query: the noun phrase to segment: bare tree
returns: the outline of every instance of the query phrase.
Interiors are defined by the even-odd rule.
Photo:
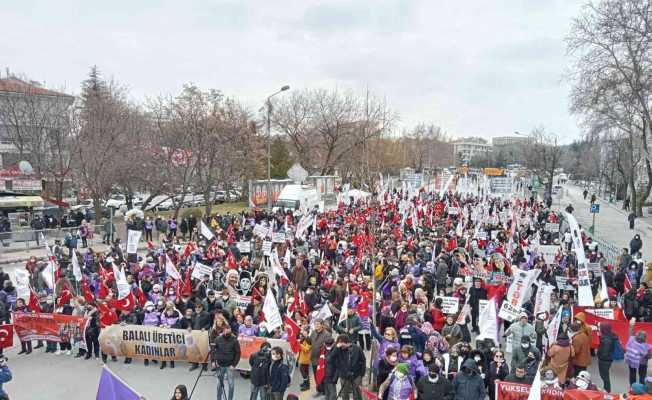
[[[527,167],[532,170],[540,177],[546,179],[546,191],[551,194],[555,172],[560,165],[562,149],[558,142],[558,137],[554,134],[546,132],[544,128],[538,127],[533,130],[529,137],[529,141],[526,152],[527,156]]]
[[[643,172],[647,177],[647,184],[638,192],[636,187],[630,187],[633,208],[638,215],[642,215],[642,204],[648,197],[652,188],[652,167],[648,143],[652,121],[650,102],[652,96],[652,2],[648,0],[603,0],[588,3],[584,8],[581,15],[573,21],[572,29],[567,39],[568,51],[574,58],[572,74],[573,86],[571,94],[572,112],[583,117],[586,131],[606,135],[615,129],[628,141],[641,143]],[[636,177],[628,177],[624,180],[629,183],[637,181]],[[638,174],[642,171],[638,167],[633,173]]]

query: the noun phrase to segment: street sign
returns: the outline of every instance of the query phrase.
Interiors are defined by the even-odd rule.
[[[590,212],[593,214],[599,213],[600,211],[600,205],[596,203],[592,203],[594,204],[591,204],[591,208]]]

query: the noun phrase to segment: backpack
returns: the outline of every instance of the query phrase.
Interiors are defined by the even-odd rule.
[[[613,355],[612,357],[614,362],[619,362],[624,360],[624,356],[625,354],[619,339],[616,339],[614,344],[614,348]]]

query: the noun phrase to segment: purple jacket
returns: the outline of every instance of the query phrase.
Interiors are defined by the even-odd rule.
[[[160,313],[157,311],[154,311],[150,312],[145,312],[143,321],[143,325],[152,326],[158,326],[160,321],[159,319]]]
[[[646,343],[640,343],[636,340],[635,336],[630,336],[627,343],[626,348],[625,357],[625,361],[629,367],[634,368],[638,368],[642,362],[647,362],[646,357],[652,346]]]
[[[379,351],[375,361],[374,362],[374,369],[377,369],[381,359],[384,357],[385,353],[388,348],[392,347],[398,350],[400,350],[400,345],[398,341],[394,341],[394,342],[384,339],[380,342]]]
[[[174,310],[174,313],[170,316],[168,316],[165,311],[161,314],[160,319],[161,325],[166,325],[166,326],[171,328],[175,327],[176,324],[180,317],[180,315],[178,311]]]
[[[257,336],[258,331],[258,327],[254,325],[248,328],[243,323],[239,328],[239,334],[242,334],[248,336]]]
[[[398,379],[392,372],[389,377],[391,383],[390,384],[387,390],[388,395],[387,398],[390,399],[409,399],[413,391],[412,382],[412,378],[408,375],[402,379]]]
[[[409,375],[412,379],[412,380],[416,381],[418,373],[419,377],[427,375],[427,370],[424,365],[422,361],[418,359],[416,355],[412,355],[409,359],[405,360],[401,360],[401,357],[399,357],[399,362],[405,363],[409,363]]]

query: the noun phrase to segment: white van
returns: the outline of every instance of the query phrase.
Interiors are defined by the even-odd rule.
[[[289,184],[284,187],[278,197],[274,204],[274,210],[277,210],[281,208],[290,209],[296,212],[300,211],[303,212],[311,210],[315,208],[315,206],[319,207],[320,211],[323,211],[323,205],[321,202],[321,197],[315,186],[293,184]]]

